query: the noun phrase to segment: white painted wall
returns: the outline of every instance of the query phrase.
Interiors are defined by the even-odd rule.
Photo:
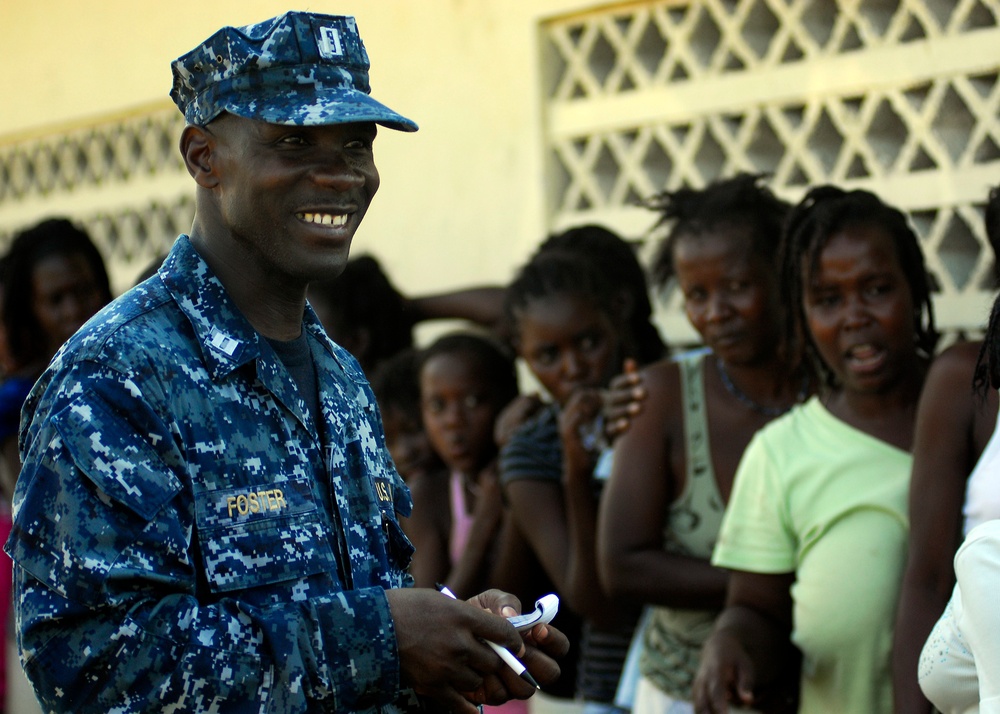
[[[371,58],[373,95],[421,124],[421,131],[412,135],[383,130],[375,147],[383,185],[355,241],[354,251],[376,253],[402,290],[412,293],[506,279],[546,231],[542,192],[537,24],[543,17],[595,4],[562,0],[346,0],[310,3],[295,9],[355,15]],[[234,0],[151,2],[104,0],[97,4],[63,0],[0,0],[0,54],[6,68],[0,76],[0,145],[169,105],[170,62],[221,27],[260,21],[292,8],[271,0]]]

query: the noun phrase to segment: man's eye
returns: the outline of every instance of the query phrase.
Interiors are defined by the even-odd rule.
[[[373,145],[373,141],[369,138],[358,138],[348,142],[346,146],[349,149],[355,150],[359,149],[364,150],[370,150]]]

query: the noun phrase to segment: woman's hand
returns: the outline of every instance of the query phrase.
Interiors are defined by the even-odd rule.
[[[610,442],[628,430],[632,420],[641,410],[648,393],[641,378],[636,361],[630,358],[625,360],[623,373],[612,379],[605,397],[603,411],[605,436]]]

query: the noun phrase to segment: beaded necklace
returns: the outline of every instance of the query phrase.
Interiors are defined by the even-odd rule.
[[[769,417],[777,417],[787,412],[791,407],[773,407],[760,404],[737,387],[728,374],[721,360],[716,357],[715,362],[718,373],[723,384],[728,393],[753,411]],[[808,388],[808,378],[804,378],[802,386],[796,398],[795,403],[799,403],[805,398]]]

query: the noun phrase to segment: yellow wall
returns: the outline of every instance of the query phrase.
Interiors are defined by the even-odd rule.
[[[415,136],[382,130],[375,151],[383,179],[381,190],[355,242],[354,252],[375,252],[403,291],[412,293],[473,283],[503,281],[544,233],[536,24],[546,16],[596,4],[556,0],[347,0],[311,3],[297,9],[355,15],[372,61],[372,95],[420,123],[421,129]],[[169,103],[170,61],[224,25],[253,23],[291,9],[287,4],[263,0],[162,1],[106,0],[96,4],[67,0],[0,0],[0,49],[6,70],[0,74],[0,145],[28,137],[102,121]]]

